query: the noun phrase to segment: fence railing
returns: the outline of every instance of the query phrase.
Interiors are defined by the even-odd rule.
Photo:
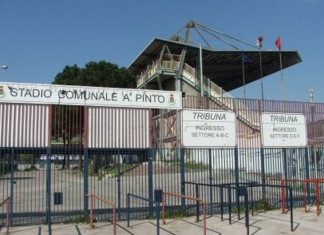
[[[163,224],[167,223],[165,221],[165,197],[168,196],[178,197],[180,198],[201,202],[202,206],[203,220],[203,235],[206,235],[207,230],[206,227],[206,204],[204,199],[191,196],[180,194],[169,192],[162,192],[162,218]],[[197,213],[197,218],[199,218],[199,213]]]
[[[93,216],[94,212],[94,199],[96,199],[112,206],[113,210],[112,217],[113,231],[113,235],[116,235],[117,230],[116,229],[116,207],[115,203],[108,200],[104,198],[102,198],[96,195],[92,194],[88,195],[85,195],[85,196],[90,198],[90,225],[89,223],[90,229],[93,229],[94,227],[93,223],[94,219]]]
[[[158,201],[147,198],[137,195],[131,193],[127,193],[127,224],[128,228],[130,226],[130,222],[131,216],[130,217],[131,211],[131,198],[134,198],[148,202],[151,204],[155,203],[156,205],[156,234],[159,235],[160,233],[160,222],[159,224],[160,216],[160,204],[159,206],[160,201]]]
[[[7,197],[5,200],[0,203],[0,209],[4,204],[6,207],[6,222],[7,234],[9,234],[9,227],[10,221],[9,223],[10,209],[10,197]]]
[[[242,149],[238,148],[228,149],[197,148],[193,149],[158,149],[154,148],[146,149],[60,149],[56,148],[40,149],[12,148],[0,149],[0,160],[1,177],[0,184],[2,199],[10,194],[10,220],[13,225],[51,223],[60,223],[68,221],[73,217],[81,214],[87,214],[89,210],[89,197],[83,197],[90,194],[99,195],[103,198],[113,198],[116,205],[116,215],[119,221],[125,219],[127,212],[127,192],[135,192],[139,196],[154,202],[154,189],[159,188],[166,192],[173,192],[180,195],[188,195],[195,196],[195,190],[188,186],[184,186],[183,182],[197,182],[207,184],[242,184],[254,182],[260,184],[264,184],[267,177],[285,179],[298,178],[309,182],[316,180],[314,171],[324,172],[324,157],[320,157],[324,148],[319,148],[315,160],[314,149],[310,148],[286,149]],[[292,188],[295,206],[304,206],[306,199],[309,205],[313,200],[318,203],[323,200],[317,192],[321,191],[322,184],[318,184],[318,188],[314,190],[315,184],[309,184],[306,188],[299,182],[288,182]],[[282,191],[261,187],[253,189],[253,200],[261,200],[265,195],[274,208],[281,208],[283,202]],[[200,198],[205,200],[208,214],[222,213],[218,204],[221,200],[219,189],[209,187],[201,192]],[[135,202],[131,204],[133,216],[144,218],[151,215],[154,203],[142,204]],[[62,154],[73,153],[82,156],[80,164],[71,165],[63,167],[63,160],[52,158],[53,154]],[[103,202],[98,200],[95,211],[99,220],[111,219],[114,212]],[[183,202],[181,198],[169,197],[165,201],[176,210],[186,206],[193,207],[190,201]],[[0,214],[0,219],[4,223],[6,215],[3,210]],[[56,195],[60,195],[62,200],[57,200]],[[308,195],[305,200],[305,189]]]

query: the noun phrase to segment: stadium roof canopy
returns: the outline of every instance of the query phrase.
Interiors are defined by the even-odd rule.
[[[193,21],[190,21],[173,36],[172,40],[168,40],[157,38],[153,39],[133,62],[129,67],[130,71],[135,74],[139,74],[149,65],[160,56],[163,47],[167,46],[170,53],[180,55],[186,48],[186,55],[183,62],[188,64],[194,68],[199,68],[200,48],[202,52],[202,59],[203,75],[208,78],[226,91],[230,91],[269,75],[296,64],[302,61],[297,51],[289,51],[267,50],[261,49],[262,45],[261,40],[261,47],[246,42],[229,35],[207,27]],[[226,50],[214,49],[215,47],[211,45],[210,41],[215,42],[221,42],[223,46],[224,44],[234,50]],[[197,32],[198,37],[194,38],[196,42],[192,42],[192,32]],[[237,44],[243,45],[245,49],[240,48]],[[184,36],[179,35],[185,31]],[[196,39],[201,39],[199,44]],[[245,62],[243,63],[243,57]]]
[[[277,72],[281,70],[280,61],[280,55],[278,50],[273,51],[265,50],[249,50],[245,51],[235,50],[215,50],[208,48],[202,48],[203,75],[208,78],[226,91],[230,91],[244,85],[260,79],[262,73],[262,77],[264,77]],[[129,67],[129,69],[132,73],[137,74],[141,72],[150,64],[159,57],[161,51],[164,45],[168,47],[171,53],[180,55],[183,49],[186,48],[185,62],[194,68],[199,68],[200,46],[194,45],[189,45],[181,42],[156,38],[155,37],[133,62]],[[281,51],[282,69],[292,66],[302,61],[297,51]],[[245,83],[243,80],[243,67],[244,69],[244,77]],[[262,65],[262,72],[261,70],[261,63]]]

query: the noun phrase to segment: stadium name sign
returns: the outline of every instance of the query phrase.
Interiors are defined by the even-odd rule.
[[[183,110],[182,115],[182,136],[183,144],[187,147],[235,147],[236,143],[236,125],[235,127],[236,119],[234,112],[217,111],[189,110]]]
[[[263,113],[261,117],[262,123],[262,127],[263,147],[303,147],[307,145],[306,124],[305,116],[302,114],[291,114],[285,113],[287,114],[277,113]]]
[[[40,104],[67,105],[99,106],[112,107],[145,108],[172,109],[182,109],[182,99],[181,92],[171,91],[163,91],[135,89],[113,88],[94,87],[76,86],[53,85],[18,83],[0,83],[0,103],[17,103]]]

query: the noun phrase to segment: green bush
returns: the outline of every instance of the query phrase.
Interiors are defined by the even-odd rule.
[[[273,210],[274,208],[270,203],[268,199],[263,199],[254,204],[254,210],[259,211],[266,211]]]
[[[63,224],[73,224],[86,223],[90,223],[90,219],[89,216],[81,216],[79,217],[71,218],[67,220],[63,221]]]

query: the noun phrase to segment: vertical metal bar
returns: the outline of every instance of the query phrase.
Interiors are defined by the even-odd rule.
[[[266,198],[265,185],[264,187],[265,183],[265,166],[264,153],[264,149],[262,146],[260,150],[261,150],[261,177],[262,185],[263,185],[261,189],[262,193],[262,199],[265,199]]]
[[[319,183],[317,179],[316,178],[315,187],[315,195],[316,207],[317,215],[320,215],[320,196]]]
[[[254,205],[253,199],[254,201],[253,192],[253,188],[251,185],[250,190],[251,200],[250,198],[251,202],[251,207],[252,217],[254,214],[254,207],[253,209]]]
[[[310,179],[310,175],[309,168],[310,167],[309,160],[308,149],[309,148],[305,147],[305,162],[306,178],[307,180]],[[311,200],[310,195],[310,184],[311,183],[307,182],[307,204],[310,204]]]
[[[198,223],[199,219],[199,202],[200,201],[196,200],[196,220]],[[199,198],[199,185],[197,184],[195,184],[195,192],[196,198]]]
[[[206,235],[207,230],[206,219],[206,204],[203,200],[202,202],[203,212],[203,235]]]
[[[117,164],[117,189],[118,193],[117,191],[118,205],[118,220],[121,220],[121,211],[120,213],[121,205],[121,187],[120,183],[121,185],[120,174],[120,163],[121,165],[120,160],[121,157],[120,153],[120,149],[118,149],[117,158],[118,159]]]
[[[221,221],[225,220],[224,219],[223,217],[224,211],[224,199],[223,190],[223,186],[221,186],[220,191],[221,206]]]
[[[213,178],[212,161],[211,150],[210,148],[208,149],[209,155],[209,165],[208,163],[209,171],[209,184],[212,185],[213,183]],[[209,201],[210,208],[210,212],[212,216],[213,212],[213,187],[209,187],[210,193],[210,203]]]
[[[200,64],[199,62],[200,76],[200,80],[201,90],[200,88],[201,92],[201,97],[203,97],[204,93],[203,75],[203,68],[202,53],[202,48],[200,44],[199,51],[199,60]]]
[[[150,152],[149,150],[148,167],[148,184],[149,208],[149,215],[152,216],[153,216],[153,150],[152,148]]]
[[[14,193],[14,186],[13,188],[14,182],[14,154],[15,156],[14,148],[12,148],[11,153],[9,157],[10,157],[10,173],[11,171],[10,180],[10,199],[11,197],[10,204],[10,212],[11,210],[10,217],[10,225],[14,224],[13,223],[13,209]]]
[[[289,187],[290,201],[290,213],[291,227],[291,231],[293,231],[293,198],[292,189],[293,188]]]
[[[10,202],[11,200],[9,196],[6,203],[6,222],[7,230],[7,234],[9,234],[9,222],[10,224],[9,220],[10,208]]]
[[[287,149],[285,148],[283,148],[284,166],[284,178],[287,179],[288,179],[288,168],[287,153]],[[285,198],[288,198],[288,190],[285,190],[286,196],[285,194]],[[285,201],[286,205],[285,204],[285,208],[288,208],[288,204],[287,206],[288,201]],[[288,183],[289,182],[286,182],[286,186]]]
[[[159,222],[160,218],[159,219],[160,215],[160,206],[159,202],[156,202],[156,218],[157,222],[156,220],[157,228],[157,235],[161,234],[160,233],[160,226]]]
[[[231,188],[230,187],[226,188],[228,189],[228,206],[229,220],[229,224],[231,224],[231,212],[232,208],[231,210],[232,206],[231,193]]]
[[[285,212],[286,205],[285,192],[285,183],[283,178],[281,181],[281,194],[282,200],[281,198],[282,202],[282,214],[286,213]]]
[[[304,182],[303,187],[304,199],[304,203],[305,213],[308,213],[308,209],[306,208],[308,208],[307,197],[307,182]]]
[[[239,185],[239,171],[238,154],[238,149],[239,148],[235,147],[234,152],[234,157],[235,173],[235,179],[236,191],[235,189],[236,195],[236,205],[238,212],[238,219],[240,219],[240,207],[239,190],[240,190]]]
[[[93,223],[93,210],[94,202],[94,198],[93,194],[90,194],[90,226],[92,230],[94,228]]]
[[[48,227],[49,235],[53,234],[52,233],[51,228],[51,191],[51,149],[49,148],[47,148],[47,152],[46,171],[46,221],[48,225]]]
[[[88,173],[88,148],[84,148],[84,159],[83,163],[84,163],[83,169],[84,173],[83,179],[84,183],[84,189],[83,191],[84,195],[88,195],[89,194],[88,183],[89,178]],[[84,216],[87,216],[88,214],[88,202],[89,198],[85,196],[84,197]],[[81,156],[80,156],[81,158],[83,157]]]
[[[117,206],[113,205],[113,234],[116,235],[117,234],[116,223],[116,207]]]
[[[127,211],[127,227],[131,226],[130,225],[130,193],[127,193],[126,201]]]
[[[162,223],[165,224],[165,197],[163,192],[162,195]]]
[[[181,195],[185,195],[185,186],[182,182],[185,182],[185,168],[184,155],[184,151],[183,149],[179,149],[180,155],[180,172],[181,176],[180,174],[181,179]],[[182,209],[184,209],[186,205],[185,204],[185,199],[183,196],[181,199],[181,205]]]
[[[244,187],[244,195],[245,211],[245,225],[247,229],[247,235],[249,235],[249,214],[248,199],[248,192],[247,187]]]

